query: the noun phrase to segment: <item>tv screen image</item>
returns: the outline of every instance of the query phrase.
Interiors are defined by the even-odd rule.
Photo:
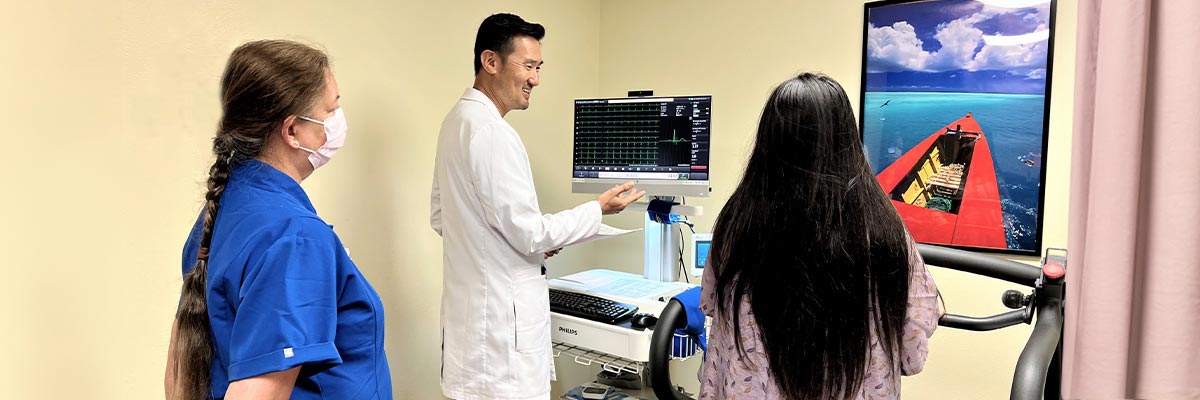
[[[860,125],[865,149],[877,179],[917,242],[1008,253],[1040,254],[1043,213],[1054,17],[1053,1],[947,0],[874,2],[865,5]]]

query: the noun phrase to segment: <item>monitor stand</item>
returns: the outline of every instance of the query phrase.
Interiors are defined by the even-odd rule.
[[[644,215],[645,221],[644,238],[644,277],[652,281],[671,282],[677,281],[679,277],[680,240],[679,230],[673,225],[668,225],[656,222],[650,219],[648,215]],[[703,215],[703,207],[697,206],[674,205],[671,210],[671,214],[696,217]],[[627,209],[631,211],[639,211],[645,214],[648,203],[639,202],[630,205]],[[660,196],[652,196],[653,199],[672,201],[674,197]]]

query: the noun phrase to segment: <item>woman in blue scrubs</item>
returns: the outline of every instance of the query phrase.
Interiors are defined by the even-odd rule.
[[[207,182],[206,205],[188,239],[183,254],[183,288],[172,334],[165,380],[167,399],[391,399],[390,374],[384,350],[384,315],[378,295],[352,261],[332,227],[318,217],[300,182],[330,160],[345,141],[346,122],[339,103],[338,87],[325,54],[301,43],[274,40],[245,43],[231,54],[220,85],[223,114],[212,146],[215,157]]]

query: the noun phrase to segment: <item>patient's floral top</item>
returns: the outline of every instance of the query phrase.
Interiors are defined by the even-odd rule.
[[[701,308],[705,314],[714,317],[708,336],[708,348],[702,374],[700,400],[781,399],[779,391],[769,369],[769,362],[759,337],[759,331],[748,298],[743,297],[740,309],[740,337],[747,356],[743,359],[735,347],[732,320],[717,317],[717,310],[714,272],[709,268],[704,271],[701,300]],[[900,375],[912,375],[922,371],[928,351],[928,339],[936,328],[940,313],[937,301],[937,289],[914,245],[911,251],[910,278],[907,315],[905,321],[902,345],[899,356],[900,366],[891,366],[873,332],[871,336],[871,360],[862,386],[855,399],[898,399],[900,395]]]

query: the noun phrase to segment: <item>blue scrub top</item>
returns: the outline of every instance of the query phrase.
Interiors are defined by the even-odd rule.
[[[390,374],[384,350],[384,314],[380,298],[355,265],[331,227],[318,217],[304,190],[291,177],[260,161],[248,160],[236,166],[220,202],[210,250],[208,273],[207,301],[215,352],[211,378],[212,397],[224,398],[229,382],[302,366],[291,399],[392,399]],[[185,245],[182,263],[184,275],[195,265],[202,227],[203,211]]]

